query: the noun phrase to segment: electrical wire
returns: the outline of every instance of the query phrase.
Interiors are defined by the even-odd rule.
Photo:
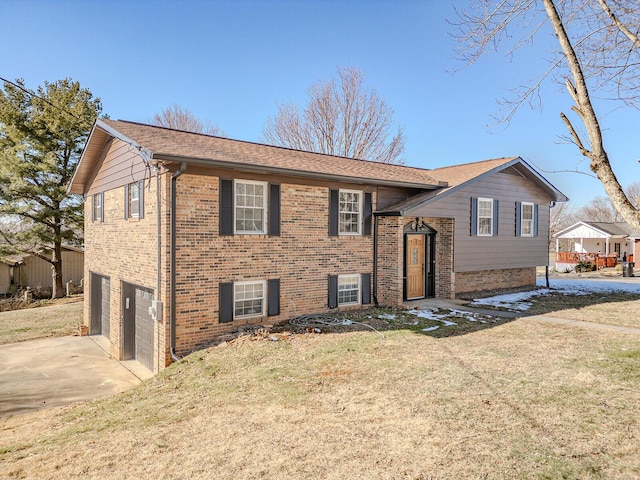
[[[46,103],[52,107],[73,117],[79,120],[80,118],[71,112],[52,103],[46,99],[40,96],[20,85],[7,79],[0,77],[0,80],[13,86],[33,97],[37,98]]]

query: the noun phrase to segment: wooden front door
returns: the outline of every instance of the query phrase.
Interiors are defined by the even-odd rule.
[[[405,261],[406,269],[406,284],[407,288],[406,295],[407,299],[423,298],[425,295],[425,235],[419,234],[408,234],[406,238],[406,257]]]

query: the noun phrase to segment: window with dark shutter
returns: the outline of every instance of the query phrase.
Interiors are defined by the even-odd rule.
[[[499,232],[498,228],[499,212],[499,201],[495,199],[493,201],[493,216],[492,235],[494,236],[498,236],[498,232]]]
[[[267,281],[267,316],[275,316],[280,314],[280,279],[272,279]]]
[[[233,321],[234,306],[233,285],[232,282],[219,283],[219,323],[226,323]]]
[[[272,236],[276,236],[280,235],[281,211],[280,202],[281,190],[279,184],[269,184],[269,191],[268,214],[268,234]]]
[[[362,288],[361,295],[362,299],[361,302],[363,305],[371,303],[371,274],[366,273],[361,275],[361,290]]]
[[[515,235],[517,236],[521,236],[522,232],[522,222],[521,224],[522,218],[522,202],[516,202],[515,206],[516,206],[515,230]]]
[[[478,199],[472,196],[471,201],[471,209],[470,228],[470,232],[471,236],[477,236],[477,231],[478,209]]]
[[[364,195],[363,220],[364,220],[363,235],[369,236],[371,235],[372,217],[372,194],[366,191]]]
[[[219,235],[233,235],[234,231],[233,198],[233,180],[224,179],[220,179],[219,198],[220,205],[219,220]]]
[[[328,275],[328,308],[332,309],[338,307],[338,275]]]
[[[338,229],[339,207],[339,190],[329,189],[329,236],[338,236]]]

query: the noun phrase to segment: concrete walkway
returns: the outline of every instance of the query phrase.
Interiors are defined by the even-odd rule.
[[[140,378],[119,362],[110,357],[91,337],[79,337],[69,336],[28,341],[0,346],[0,417],[25,413],[75,402],[103,398],[124,391],[140,383]]]

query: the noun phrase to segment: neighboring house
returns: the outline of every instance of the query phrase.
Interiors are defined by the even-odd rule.
[[[588,262],[600,268],[614,266],[621,261],[633,261],[640,253],[640,234],[625,222],[587,222],[581,221],[555,234],[556,244],[556,269],[560,271],[571,270],[580,262]]]
[[[52,267],[50,263],[34,255],[11,255],[0,259],[0,296],[9,293],[13,289],[29,287],[34,290],[51,289],[53,285]],[[78,247],[62,246],[63,283],[72,282],[76,285],[80,284],[84,276],[84,251]]]
[[[154,372],[226,331],[248,324],[274,324],[300,315],[377,304],[399,307],[409,300],[435,296],[453,297],[461,293],[500,287],[534,286],[536,266],[548,264],[549,211],[551,203],[567,199],[519,156],[432,170],[369,162],[221,138],[122,121],[98,120],[92,131],[69,190],[85,195],[85,279],[85,322],[91,334],[104,335],[110,342],[111,353],[119,360],[137,359]]]

